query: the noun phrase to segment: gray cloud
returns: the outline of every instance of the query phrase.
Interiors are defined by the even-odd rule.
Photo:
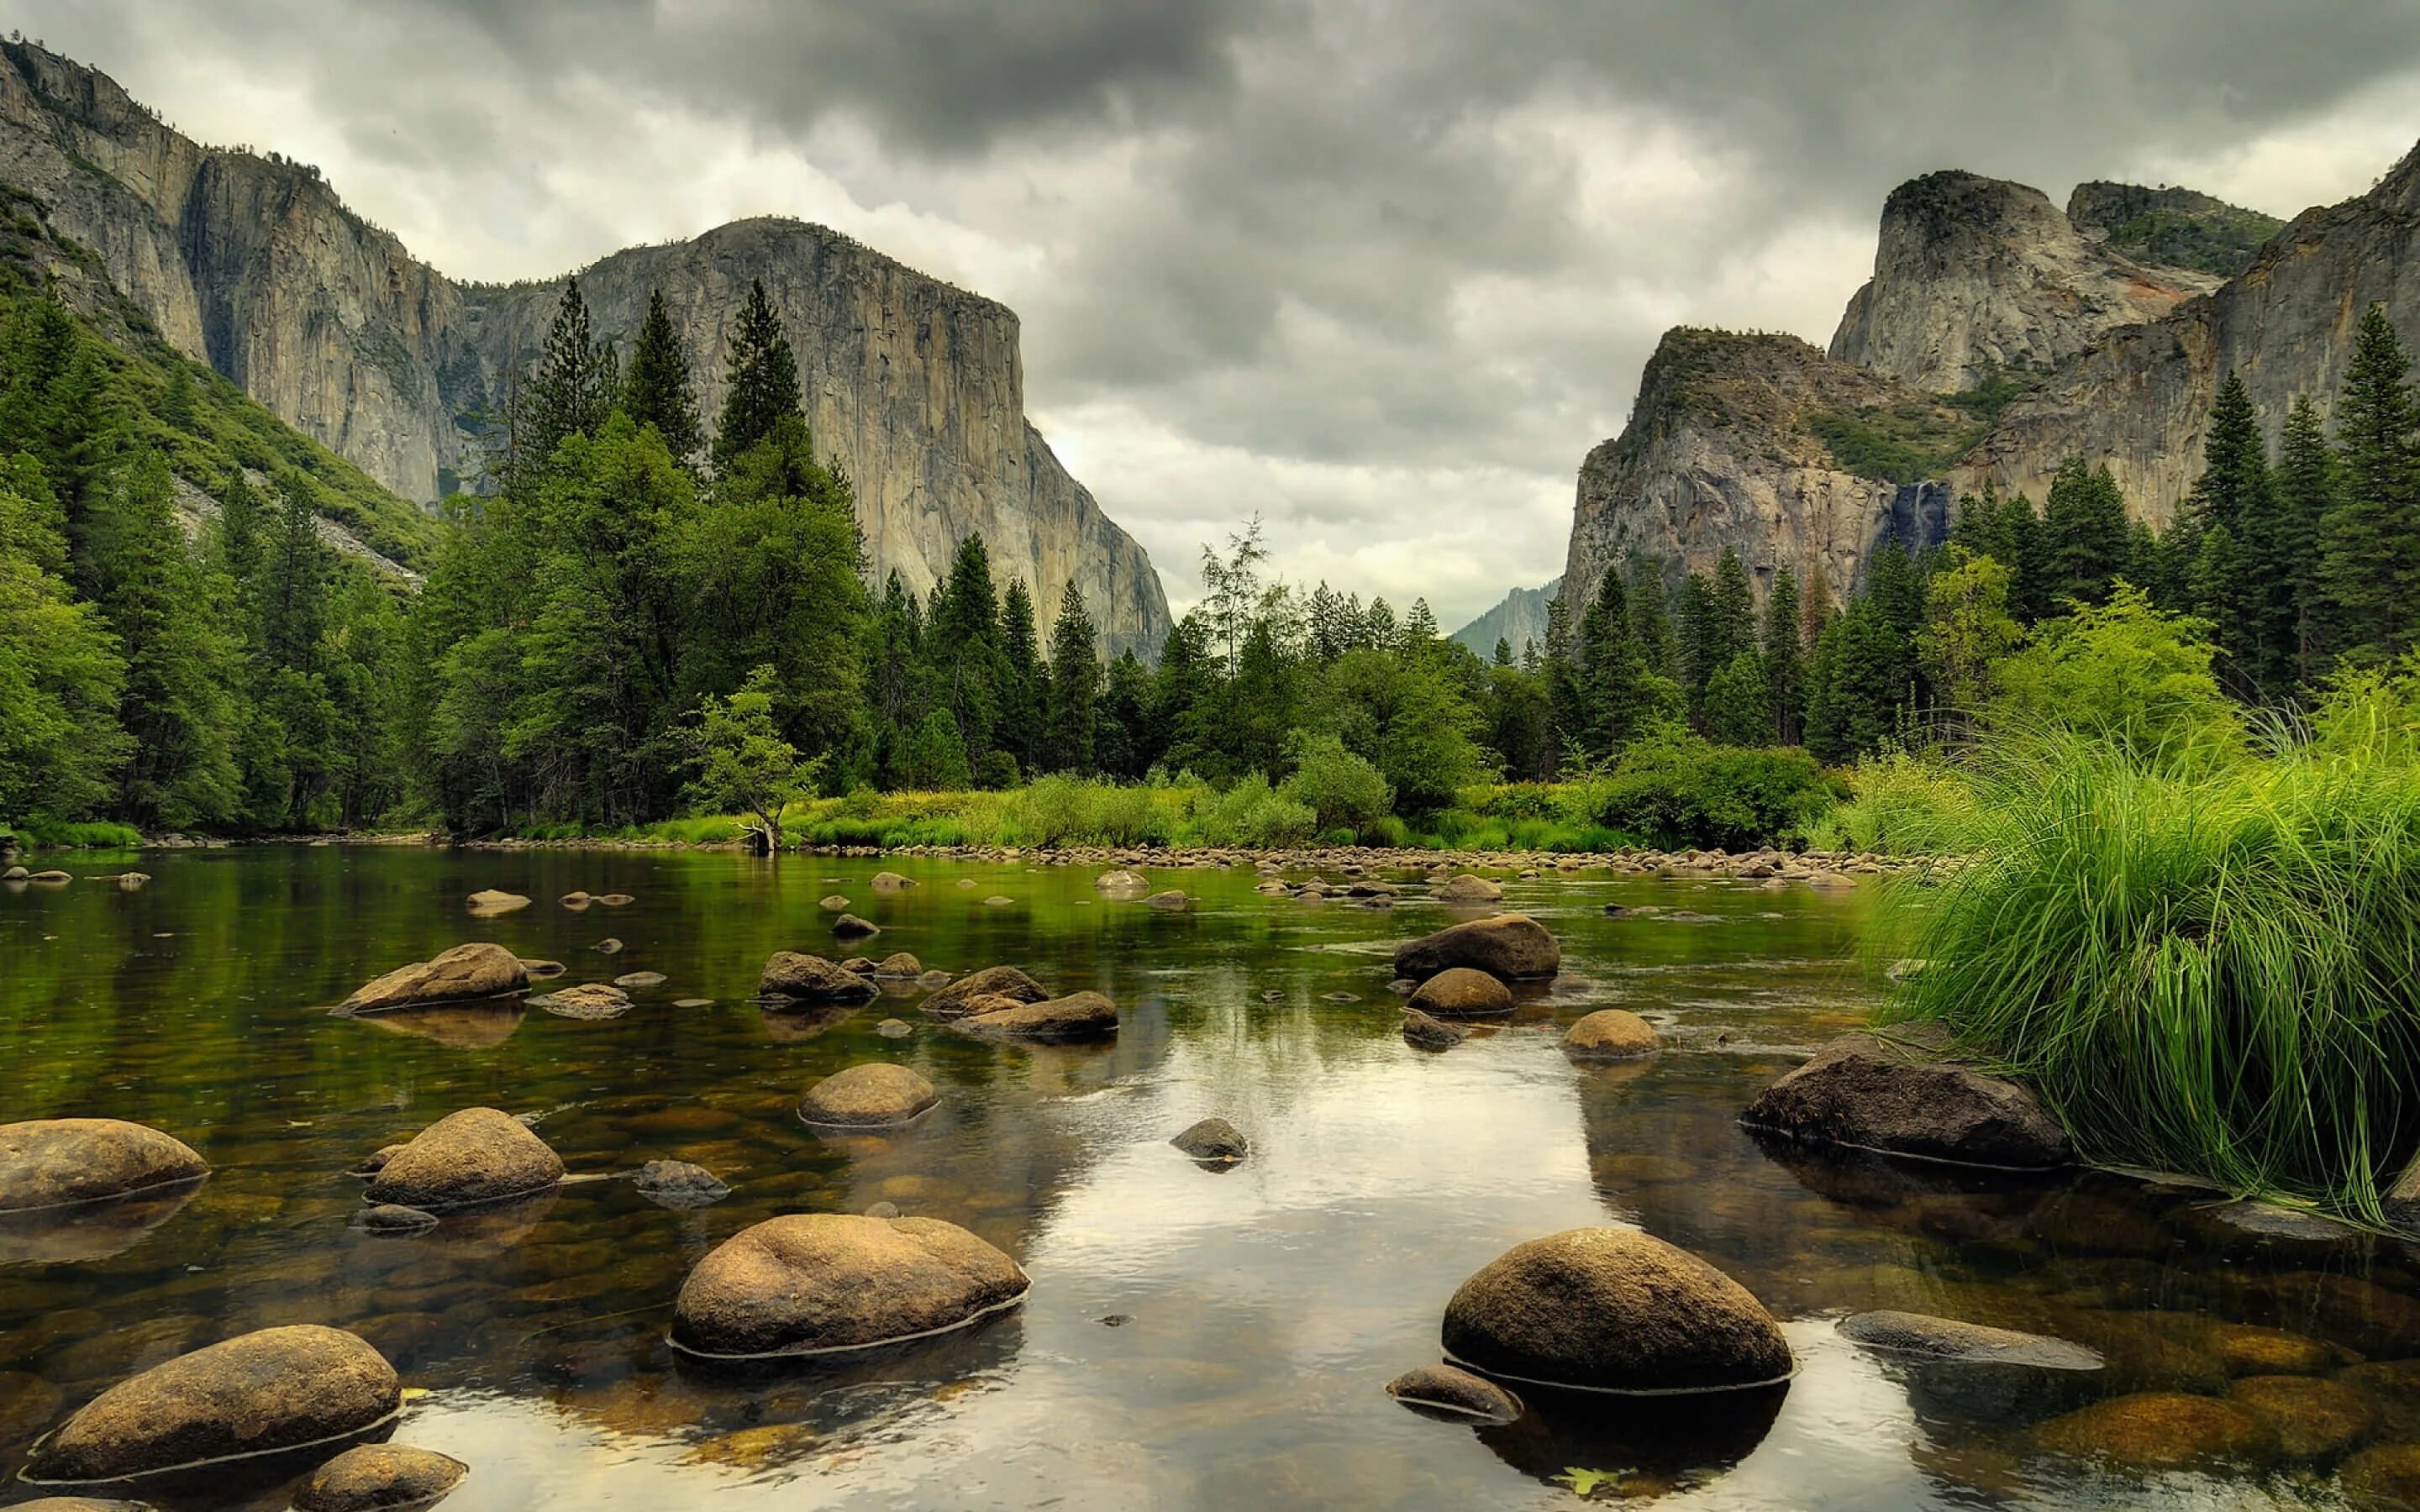
[[[1268,512],[1281,556],[1405,599],[1427,563],[1445,619],[1478,611],[1501,587],[1558,571],[1572,470],[1622,418],[1641,362],[1665,326],[1682,320],[1784,328],[1821,341],[1870,255],[1872,218],[1892,183],[1937,166],[1962,166],[2064,191],[2082,177],[2200,173],[2281,214],[2359,189],[2420,131],[2420,0],[2335,0],[2322,7],[2244,0],[1888,0],[1848,7],[1690,0],[1474,5],[1448,0],[901,0],[753,7],[617,1],[30,0],[23,24],[118,76],[174,118],[319,158],[347,196],[449,270],[473,277],[546,273],[638,238],[693,233],[730,215],[792,208],[1010,301],[1025,316],[1030,403],[1110,512],[1139,532],[1183,597],[1199,541],[1258,506]]]

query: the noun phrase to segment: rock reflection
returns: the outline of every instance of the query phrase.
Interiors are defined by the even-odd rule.
[[[1514,1423],[1475,1428],[1476,1436],[1505,1463],[1539,1480],[1575,1489],[1574,1471],[1602,1474],[1616,1496],[1627,1500],[1706,1485],[1753,1452],[1772,1429],[1790,1388],[1786,1382],[1776,1386],[1710,1394],[1656,1397],[1566,1392],[1531,1385],[1523,1390],[1528,1411]]]
[[[198,1178],[168,1189],[159,1189],[126,1197],[0,1215],[0,1266],[71,1264],[102,1259],[125,1253],[175,1215],[202,1189],[205,1178]]]
[[[464,1004],[409,1008],[347,1016],[393,1033],[428,1040],[456,1050],[493,1050],[512,1038],[527,1015],[519,998],[502,998]]]

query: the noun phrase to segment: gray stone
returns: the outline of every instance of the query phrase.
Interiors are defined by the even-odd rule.
[[[1387,1383],[1387,1393],[1404,1405],[1435,1415],[1492,1424],[1508,1424],[1519,1418],[1526,1410],[1517,1396],[1477,1374],[1450,1365],[1429,1365],[1406,1372]]]
[[[700,1165],[674,1160],[658,1159],[646,1162],[632,1175],[633,1185],[644,1196],[659,1207],[688,1211],[711,1205],[728,1196],[731,1188],[712,1172]]]
[[[2072,1164],[2073,1150],[2064,1132],[2030,1091],[2014,1083],[1959,1064],[1946,1034],[1932,1026],[1901,1026],[1884,1035],[1855,1033],[1834,1040],[1805,1064],[1780,1077],[1756,1098],[1742,1116],[1743,1123],[1807,1142],[1838,1144],[1900,1156],[1962,1165],[2017,1169],[2043,1169]]]
[[[1249,1153],[1249,1141],[1226,1119],[1215,1117],[1202,1119],[1173,1137],[1170,1142],[1196,1161],[1232,1165],[1242,1160]]]

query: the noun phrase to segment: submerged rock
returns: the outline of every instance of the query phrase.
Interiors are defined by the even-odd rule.
[[[1387,1383],[1387,1393],[1404,1405],[1436,1414],[1486,1423],[1504,1424],[1519,1419],[1525,1410],[1518,1396],[1484,1378],[1450,1365],[1428,1365],[1407,1371]]]
[[[617,937],[609,936],[597,942],[590,948],[594,951],[611,956],[620,953],[625,948],[624,942]]]
[[[1561,1042],[1566,1054],[1575,1059],[1591,1060],[1629,1059],[1654,1055],[1661,1045],[1655,1029],[1638,1015],[1617,1008],[1591,1011],[1573,1025]]]
[[[567,969],[562,962],[541,958],[520,958],[520,963],[525,972],[533,980],[552,978],[563,974]]]
[[[728,1196],[731,1188],[715,1174],[702,1166],[680,1161],[659,1159],[647,1161],[632,1176],[633,1184],[644,1196],[659,1207],[680,1210],[698,1209],[716,1203]]]
[[[1119,869],[1101,873],[1095,880],[1095,888],[1103,893],[1140,895],[1149,891],[1149,883],[1143,875],[1131,870]]]
[[[545,1141],[520,1120],[495,1108],[474,1107],[452,1113],[427,1128],[394,1155],[372,1180],[365,1193],[367,1201],[437,1210],[499,1201],[553,1187],[565,1176],[565,1165]]]
[[[2342,1350],[2287,1331],[2247,1324],[2221,1323],[2215,1331],[2215,1343],[2230,1376],[2319,1375],[2350,1361]]]
[[[1181,911],[1187,908],[1191,901],[1188,895],[1181,889],[1167,889],[1151,894],[1143,900],[1145,906],[1164,911]]]
[[[833,912],[845,911],[850,905],[850,900],[844,895],[832,894],[819,900],[819,906],[827,911]]]
[[[2306,1376],[2245,1377],[2233,1382],[2228,1399],[2262,1424],[2284,1458],[2300,1460],[2332,1460],[2378,1435],[2380,1409],[2368,1396],[2342,1382]]]
[[[1102,1039],[1116,1035],[1120,1024],[1115,1003],[1098,992],[1084,991],[1055,998],[975,1013],[950,1021],[952,1029],[970,1036],[1043,1042],[1063,1042]]]
[[[529,972],[518,957],[499,944],[472,942],[450,949],[431,960],[396,968],[361,987],[340,1005],[342,1010],[359,1013],[423,1004],[455,1002],[505,995],[526,990]]]
[[[446,1497],[468,1474],[468,1466],[444,1455],[405,1444],[359,1444],[321,1465],[293,1496],[294,1512],[378,1512],[381,1509],[425,1508]]]
[[[407,1234],[426,1231],[441,1223],[438,1216],[423,1210],[393,1203],[384,1203],[363,1210],[352,1219],[352,1227],[371,1233],[387,1234]]]
[[[648,970],[626,974],[614,979],[614,985],[626,989],[643,989],[662,985],[668,979],[663,973]]]
[[[9,1512],[157,1512],[152,1504],[77,1496],[46,1497],[11,1505]]]
[[[626,906],[635,902],[634,896],[627,893],[614,892],[596,896],[594,901],[600,905],[611,907],[619,907]]]
[[[2149,1392],[2104,1400],[2046,1422],[2035,1429],[2033,1439],[2040,1447],[2137,1470],[2177,1470],[2211,1461],[2254,1459],[2273,1449],[2272,1438],[2259,1420],[2237,1406],[2210,1397],[2171,1392]]]
[[[898,1126],[913,1120],[937,1104],[940,1094],[926,1078],[908,1067],[879,1061],[861,1063],[828,1076],[807,1091],[799,1107],[799,1117],[808,1123],[845,1128],[875,1128]]]
[[[374,1348],[351,1333],[312,1324],[261,1330],[185,1354],[114,1386],[83,1408],[27,1458],[26,1476],[49,1484],[113,1480],[214,1460],[275,1453],[366,1430],[397,1412],[402,1391],[395,1370]]]
[[[628,1011],[632,1005],[629,995],[617,986],[602,983],[584,983],[530,998],[530,1004],[554,1015],[574,1019],[601,1020],[615,1018]]]
[[[870,885],[877,891],[899,891],[913,887],[919,885],[915,880],[895,872],[885,871],[876,873],[870,879]]]
[[[923,1012],[943,1019],[966,1016],[974,998],[1001,997],[1021,1004],[1042,1002],[1049,997],[1048,990],[1022,970],[1013,966],[1001,965],[983,968],[947,983],[921,1004]]]
[[[878,979],[889,980],[910,980],[920,978],[923,972],[923,963],[914,954],[903,951],[894,953],[882,959],[875,964],[872,974]]]
[[[594,900],[591,895],[583,890],[574,890],[559,897],[558,902],[561,906],[575,911],[582,911],[590,906]]]
[[[144,1125],[110,1119],[56,1119],[0,1124],[0,1213],[35,1211],[101,1201],[196,1181],[208,1174],[209,1166],[196,1151],[172,1136]]]
[[[1244,1159],[1249,1152],[1249,1141],[1226,1119],[1213,1117],[1199,1121],[1172,1138],[1171,1143],[1199,1163],[1233,1164]]]
[[[1894,1155],[1956,1164],[2024,1170],[2053,1168],[2073,1163],[2073,1150],[2064,1132],[2030,1091],[2009,1080],[1984,1074],[1948,1058],[1948,1041],[1941,1031],[1911,1027],[1912,1033],[1890,1039],[1857,1032],[1834,1040],[1805,1064],[1777,1079],[1751,1103],[1741,1122],[1803,1141],[1845,1145]]]
[[[363,1178],[374,1177],[398,1153],[406,1147],[404,1143],[395,1143],[381,1147],[361,1160],[348,1174]]]
[[[908,1341],[964,1327],[1019,1303],[1030,1286],[1026,1275],[1009,1257],[961,1227],[930,1218],[870,1218],[817,1212],[776,1217],[745,1229],[709,1254],[687,1277],[675,1302],[672,1342],[690,1353],[725,1358],[828,1354]]]
[[[1510,1013],[1514,1007],[1512,994],[1502,981],[1483,971],[1467,967],[1450,967],[1428,978],[1416,988],[1409,998],[1411,1006],[1432,1015],[1446,1018],[1496,1016]]]
[[[2395,1443],[2370,1447],[2352,1456],[2338,1468],[2338,1482],[2348,1504],[2358,1512],[2408,1512],[2420,1507],[2420,1444]]]
[[[1435,1051],[1449,1049],[1462,1042],[1470,1032],[1461,1026],[1446,1023],[1418,1009],[1406,1009],[1401,1032],[1404,1039],[1417,1048]]]
[[[1745,1288],[1700,1258],[1642,1232],[1586,1227],[1527,1242],[1482,1268],[1459,1288],[1446,1308],[1442,1337],[1450,1360],[1498,1379],[1590,1390],[1649,1393],[1770,1385],[1787,1379],[1794,1367],[1791,1350],[1770,1313]]]
[[[876,1026],[876,1031],[878,1036],[888,1039],[903,1039],[912,1036],[913,1026],[905,1021],[893,1017],[881,1020]]]
[[[845,940],[866,938],[881,933],[879,927],[868,920],[850,913],[844,913],[832,923],[831,932],[836,937]]]
[[[1870,1349],[1938,1362],[2025,1366],[2038,1369],[2093,1371],[2102,1368],[2101,1354],[2086,1346],[2052,1337],[1910,1312],[1880,1310],[1854,1315],[1837,1325],[1841,1335]]]
[[[1422,980],[1456,966],[1473,967],[1504,980],[1552,979],[1559,969],[1560,950],[1553,936],[1526,915],[1508,913],[1453,925],[1423,937],[1399,945],[1393,957],[1396,975]]]
[[[806,1002],[862,1002],[875,996],[877,989],[867,980],[821,956],[779,950],[768,959],[760,979],[759,994]]]
[[[1500,902],[1504,896],[1502,887],[1496,882],[1465,872],[1434,887],[1430,895],[1437,901],[1457,903],[1478,903]]]

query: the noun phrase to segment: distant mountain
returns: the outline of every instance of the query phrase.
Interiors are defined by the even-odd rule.
[[[1559,577],[1537,590],[1513,588],[1499,604],[1457,631],[1450,638],[1471,649],[1482,658],[1490,658],[1499,639],[1509,643],[1516,661],[1522,656],[1526,646],[1533,640],[1543,656],[1546,640],[1548,604],[1560,591],[1562,579]]]

